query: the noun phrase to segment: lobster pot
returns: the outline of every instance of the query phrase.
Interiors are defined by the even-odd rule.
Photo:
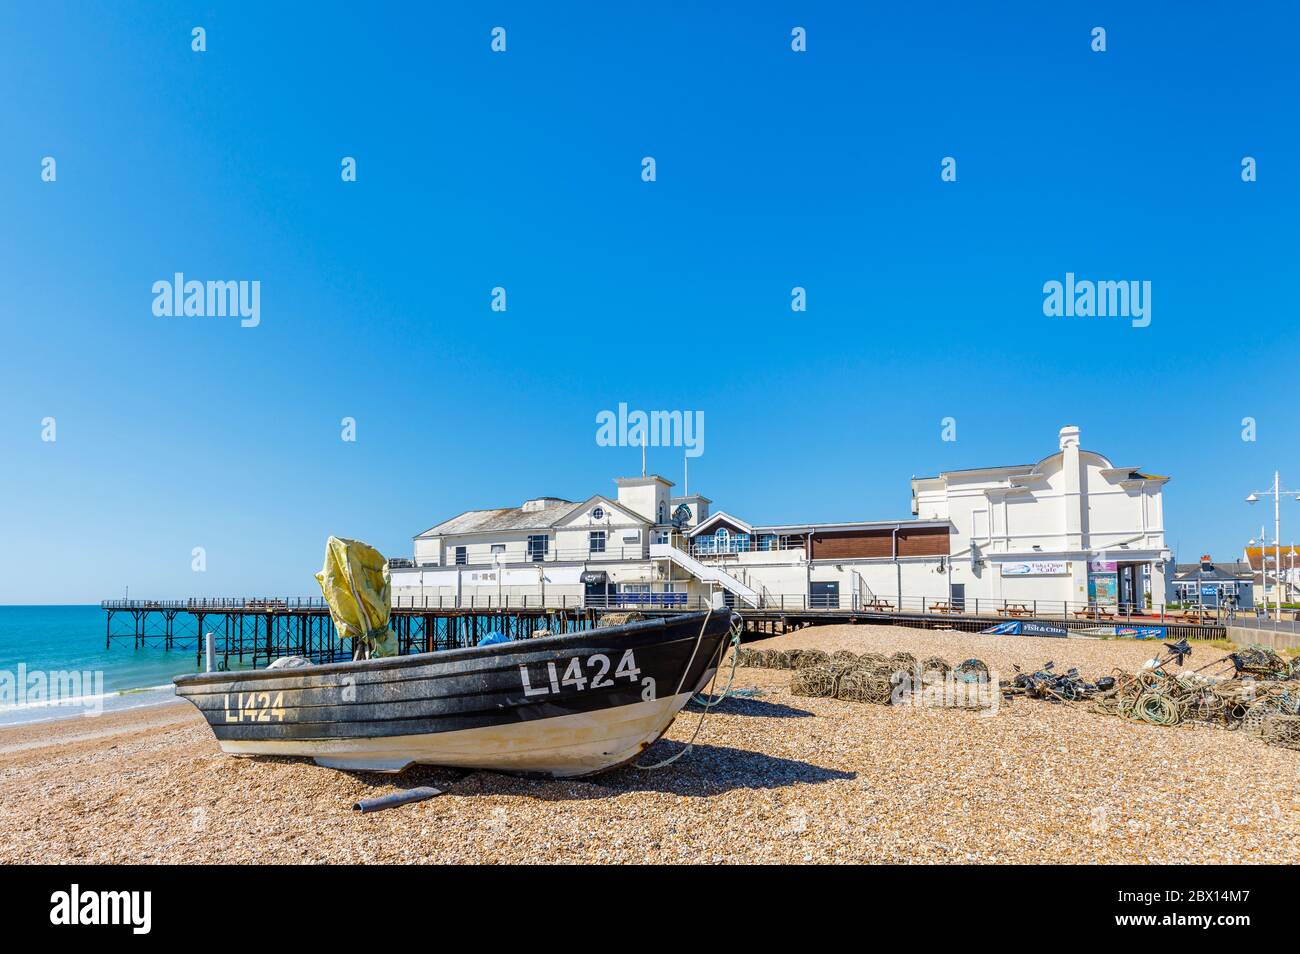
[[[808,666],[795,671],[790,688],[791,695],[810,697],[830,697],[835,695],[839,674],[828,667],[814,666]]]
[[[1293,749],[1300,750],[1300,715],[1273,714],[1264,718],[1262,725],[1262,738],[1267,743]]]

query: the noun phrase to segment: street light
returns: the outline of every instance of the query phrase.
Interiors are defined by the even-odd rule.
[[[1292,495],[1300,501],[1300,491],[1292,490],[1280,490],[1280,473],[1275,471],[1272,490],[1252,491],[1245,500],[1252,504],[1257,503],[1261,496],[1272,496],[1274,500],[1275,522],[1274,544],[1275,548],[1275,572],[1279,583],[1274,619],[1280,622],[1282,593],[1280,588],[1281,568],[1280,535],[1280,498],[1283,494]],[[1261,538],[1261,576],[1265,593],[1267,594],[1267,579],[1264,542]],[[1267,609],[1267,595],[1265,601]]]

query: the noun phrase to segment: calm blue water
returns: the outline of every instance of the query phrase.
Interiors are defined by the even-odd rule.
[[[113,710],[158,704],[174,697],[169,684],[173,675],[195,671],[194,649],[164,651],[159,648],[134,649],[130,639],[114,641],[112,648],[105,650],[105,617],[99,605],[85,606],[0,606],[0,726],[78,716],[92,709]],[[71,704],[49,705],[47,700],[53,693],[47,691],[42,699],[32,686],[32,673],[40,683],[43,673],[88,672],[102,674],[102,685],[95,677],[67,685],[79,695]],[[27,687],[19,692],[19,664],[26,664]]]

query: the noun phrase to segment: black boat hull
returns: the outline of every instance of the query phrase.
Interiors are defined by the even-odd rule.
[[[416,763],[573,777],[602,771],[633,759],[665,731],[691,694],[703,687],[716,671],[732,621],[730,612],[685,614],[558,636],[426,654],[335,664],[176,677],[177,692],[202,711],[223,749],[230,754],[307,756],[332,767],[394,772]]]

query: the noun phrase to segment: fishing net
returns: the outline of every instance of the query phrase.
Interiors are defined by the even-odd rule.
[[[1261,736],[1266,743],[1293,749],[1300,750],[1300,715],[1274,714],[1268,716],[1263,720]]]
[[[1253,676],[1258,679],[1285,680],[1292,675],[1292,664],[1271,649],[1258,645],[1252,645],[1229,655],[1238,674]]]
[[[877,704],[889,704],[892,696],[893,686],[889,678],[875,671],[858,668],[844,673],[839,681],[835,696],[841,700]]]
[[[832,697],[835,693],[838,676],[829,667],[810,666],[796,670],[792,679],[790,689],[792,695],[808,697]]]
[[[1300,715],[1300,693],[1293,692],[1288,689],[1282,689],[1259,698],[1251,704],[1242,717],[1241,727],[1244,732],[1253,735],[1262,735],[1264,723],[1272,715]]]
[[[645,619],[645,617],[642,613],[635,611],[629,611],[627,612],[608,612],[601,615],[596,623],[599,628],[623,625],[628,623]]]
[[[989,670],[986,664],[981,660],[972,658],[959,663],[952,671],[959,681],[971,683],[983,683],[989,680]]]
[[[1170,673],[1159,666],[1132,674],[1116,672],[1113,690],[1099,695],[1094,701],[1099,711],[1150,724],[1164,726],[1195,723],[1229,729],[1244,727],[1252,734],[1259,732],[1263,721],[1271,714],[1288,711],[1283,703],[1271,700],[1287,696],[1284,689],[1269,687],[1263,688],[1252,679],[1210,677],[1194,672]]]
[[[888,662],[895,671],[909,671],[915,668],[917,664],[917,660],[915,656],[908,652],[896,652],[888,657]]]
[[[830,664],[831,658],[828,654],[821,650],[810,649],[812,650],[802,650],[795,668],[826,666]]]
[[[772,650],[770,660],[770,668],[787,670],[795,668],[795,664],[798,660],[802,651],[800,650]]]
[[[931,656],[921,661],[920,666],[922,673],[938,672],[943,677],[952,671],[952,667],[943,657]]]
[[[1008,697],[1019,695],[1056,702],[1069,702],[1089,697],[1098,691],[1098,685],[1086,681],[1074,667],[1063,673],[1054,671],[1054,663],[1049,661],[1040,669],[1030,673],[1019,672],[1009,684],[1003,683],[1003,693]]]

